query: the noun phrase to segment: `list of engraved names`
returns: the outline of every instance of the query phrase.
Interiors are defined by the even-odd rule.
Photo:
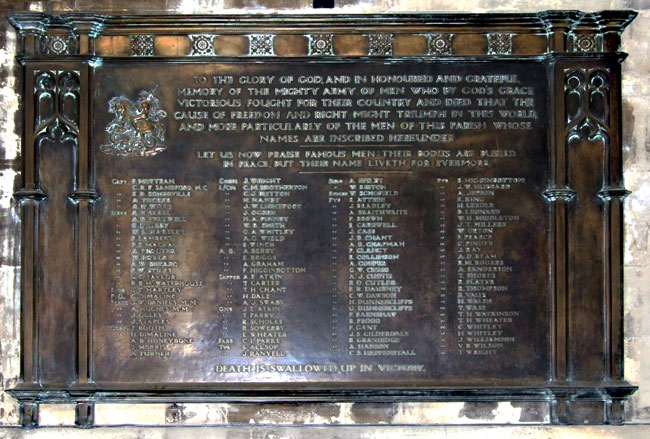
[[[530,157],[545,159],[544,89],[536,79],[539,70],[485,64],[481,71],[428,65],[423,71],[386,65],[362,72],[335,64],[318,69],[252,66],[237,73],[227,67],[195,68],[164,87],[168,101],[167,149],[152,158],[134,160],[98,155],[98,161],[129,163],[129,173],[114,171],[100,182],[107,195],[106,227],[112,231],[110,242],[103,244],[113,263],[108,263],[112,317],[109,326],[127,357],[163,361],[190,354],[209,366],[216,379],[272,379],[282,374],[318,379],[322,374],[353,378],[360,376],[431,378],[455,375],[448,358],[463,358],[476,370],[491,370],[490,358],[507,356],[517,349],[531,349],[545,337],[518,330],[542,302],[535,290],[546,287],[546,276],[519,242],[543,240],[539,224],[547,220],[539,189],[546,183],[544,171],[530,164]]]

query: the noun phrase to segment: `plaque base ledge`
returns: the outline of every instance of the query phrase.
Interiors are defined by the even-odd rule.
[[[238,388],[220,388],[211,384],[197,385],[180,384],[176,385],[161,384],[150,385],[151,389],[144,391],[142,385],[124,386],[86,386],[82,389],[73,387],[65,389],[59,388],[46,388],[35,385],[21,385],[7,391],[19,401],[24,402],[115,402],[233,402],[257,402],[262,403],[297,402],[410,402],[489,401],[508,401],[512,400],[541,401],[563,400],[624,401],[639,388],[623,380],[594,382],[574,381],[531,383],[521,386],[502,386],[486,384],[455,386],[436,386],[413,388],[390,387],[331,389],[298,387],[280,390],[260,385],[250,385]]]

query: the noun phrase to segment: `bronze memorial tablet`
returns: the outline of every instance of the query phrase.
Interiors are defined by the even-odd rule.
[[[622,199],[626,194],[621,173],[620,33],[636,14],[625,11],[601,12],[554,11],[527,15],[427,15],[235,17],[177,16],[114,17],[76,13],[59,17],[26,13],[10,17],[21,36],[24,93],[23,186],[15,195],[22,205],[22,381],[12,392],[21,402],[23,425],[35,424],[39,402],[76,402],[78,425],[93,425],[93,405],[99,401],[390,401],[505,400],[548,401],[552,423],[622,423],[622,403],[634,389],[622,376]]]

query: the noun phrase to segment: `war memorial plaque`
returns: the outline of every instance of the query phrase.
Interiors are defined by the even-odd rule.
[[[634,389],[622,376],[622,198],[620,115],[620,34],[635,13],[556,11],[525,15],[287,16],[283,18],[65,15],[17,14],[10,19],[21,34],[24,93],[24,187],[15,194],[22,206],[23,237],[22,319],[22,381],[12,392],[20,400],[24,425],[35,422],[40,402],[75,401],[79,425],[92,425],[93,404],[99,401],[177,401],[524,400],[549,402],[552,422],[622,423],[622,403]]]

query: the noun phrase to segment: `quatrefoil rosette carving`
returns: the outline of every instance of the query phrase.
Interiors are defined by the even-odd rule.
[[[308,36],[310,42],[309,49],[309,55],[334,55],[333,46],[333,34],[312,34]]]
[[[275,55],[274,48],[274,35],[268,34],[253,34],[248,36],[250,45],[249,48],[249,54],[252,56],[271,56]]]
[[[154,35],[131,35],[130,38],[131,51],[133,56],[154,56],[154,42],[155,38]]]
[[[188,35],[190,42],[190,56],[214,56],[215,54],[214,43],[215,35],[205,34],[195,34],[193,35]]]
[[[76,44],[76,40],[73,36],[67,35],[47,35],[42,37],[41,42],[41,51],[46,54],[53,55],[63,55],[74,54]]]
[[[426,34],[429,55],[451,55],[453,52],[452,42],[453,34],[447,34]]]
[[[512,54],[512,34],[508,33],[487,33],[488,47],[488,55],[508,55]]]
[[[573,34],[573,52],[579,52],[588,53],[597,51],[599,46],[597,36],[594,34],[589,34],[582,33],[578,34]]]
[[[368,54],[371,55],[384,56],[393,54],[393,34],[368,34],[369,42],[369,50]]]

